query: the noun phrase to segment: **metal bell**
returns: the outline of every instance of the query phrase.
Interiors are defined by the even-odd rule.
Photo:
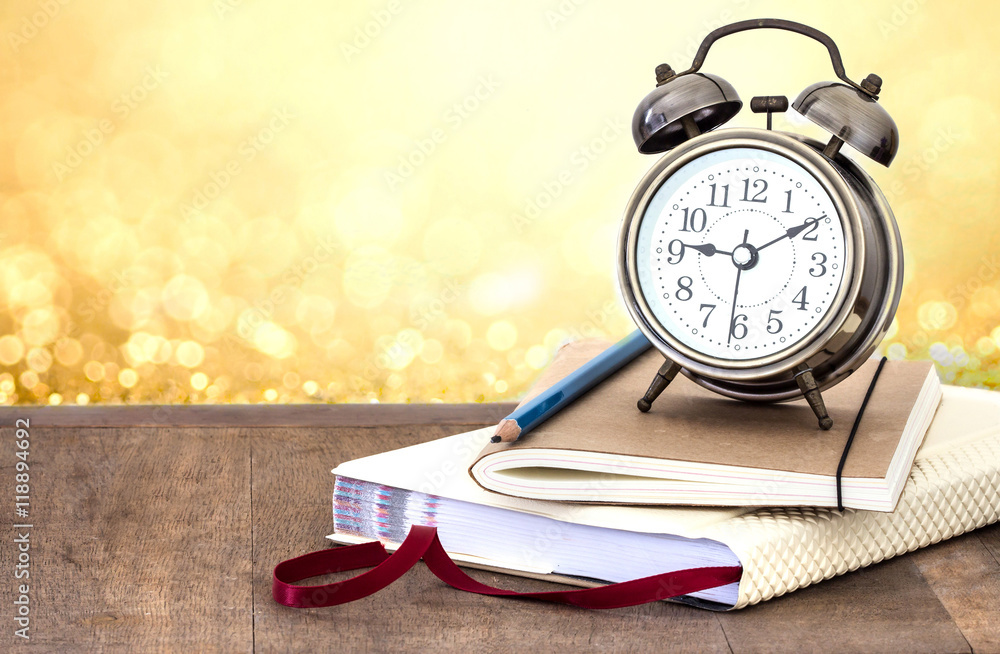
[[[657,68],[658,87],[641,101],[634,114],[632,124],[632,135],[640,153],[656,153],[665,152],[698,135],[721,126],[733,117],[742,108],[742,103],[732,85],[718,76],[702,73],[687,74],[676,76],[667,64]]]
[[[899,134],[895,123],[883,107],[875,100],[880,89],[881,79],[871,74],[862,85],[867,93],[847,85],[834,82],[820,82],[807,87],[792,104],[792,108],[810,120],[880,164],[888,166],[896,154],[899,144]]]

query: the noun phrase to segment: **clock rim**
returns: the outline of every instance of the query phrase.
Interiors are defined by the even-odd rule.
[[[796,368],[813,358],[836,336],[852,313],[862,285],[860,268],[865,260],[865,246],[860,212],[852,192],[835,167],[816,151],[792,136],[773,131],[750,128],[732,128],[717,132],[706,133],[687,142],[660,158],[641,180],[626,207],[618,242],[618,262],[619,282],[626,306],[634,321],[650,342],[667,357],[692,373],[707,377],[733,381],[746,381],[770,378]],[[699,352],[676,338],[656,319],[639,286],[636,255],[639,223],[654,195],[667,179],[685,165],[709,153],[735,148],[754,148],[778,154],[801,166],[819,182],[833,202],[845,234],[844,278],[828,310],[817,325],[792,346],[767,356],[743,360],[724,359]]]

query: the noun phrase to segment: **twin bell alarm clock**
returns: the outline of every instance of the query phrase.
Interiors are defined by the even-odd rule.
[[[626,305],[640,330],[666,359],[638,406],[644,412],[679,372],[707,389],[738,400],[776,402],[805,397],[824,430],[833,426],[820,392],[845,379],[870,356],[890,326],[901,294],[903,255],[897,226],[887,201],[872,179],[840,150],[845,143],[873,161],[888,167],[898,150],[897,125],[878,102],[882,79],[872,74],[859,84],[847,78],[838,48],[830,37],[808,26],[784,20],[764,19],[734,23],[711,32],[703,41],[690,68],[677,74],[666,63],[656,68],[657,87],[639,103],[631,128],[640,153],[666,153],[642,179],[626,207],[618,245],[618,275]],[[743,105],[733,86],[719,76],[699,72],[712,43],[729,34],[761,28],[781,29],[808,36],[827,47],[838,81],[814,83],[799,94],[790,107],[831,134],[826,144],[771,128],[771,113],[788,110],[788,100],[781,96],[753,97],[750,111],[766,114],[767,127],[717,129],[736,115]]]

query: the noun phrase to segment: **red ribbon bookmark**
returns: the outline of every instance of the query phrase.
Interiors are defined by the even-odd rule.
[[[590,609],[619,608],[672,598],[741,581],[742,566],[691,568],[593,588],[543,592],[517,592],[493,587],[479,582],[462,572],[441,546],[436,528],[414,525],[397,551],[390,556],[379,541],[321,550],[281,562],[274,568],[272,594],[275,601],[286,606],[301,608],[332,606],[347,603],[372,595],[400,578],[422,558],[430,570],[440,579],[456,589],[485,595],[527,598],[567,604]],[[374,566],[371,570],[346,580],[323,585],[305,586],[294,584],[306,578]]]

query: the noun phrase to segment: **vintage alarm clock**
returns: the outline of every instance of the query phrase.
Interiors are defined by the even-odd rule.
[[[872,179],[840,149],[844,143],[886,167],[898,151],[897,125],[877,101],[882,80],[873,74],[858,85],[846,76],[838,48],[830,37],[808,26],[784,20],[764,19],[734,23],[711,32],[702,42],[689,69],[677,74],[666,63],[656,68],[657,88],[638,105],[631,128],[640,153],[666,153],[643,178],[626,207],[619,240],[618,279],[629,311],[641,331],[667,359],[638,405],[644,412],[679,372],[711,391],[740,400],[774,402],[806,397],[823,430],[833,426],[820,392],[840,382],[864,363],[884,336],[896,311],[902,285],[903,254],[897,226],[887,201]],[[819,82],[804,89],[790,106],[832,134],[828,144],[771,129],[771,113],[789,108],[784,96],[754,97],[750,110],[767,114],[767,129],[719,128],[743,107],[734,87],[718,76],[699,72],[711,45],[722,36],[759,28],[783,29],[811,37],[826,46],[839,82]]]

